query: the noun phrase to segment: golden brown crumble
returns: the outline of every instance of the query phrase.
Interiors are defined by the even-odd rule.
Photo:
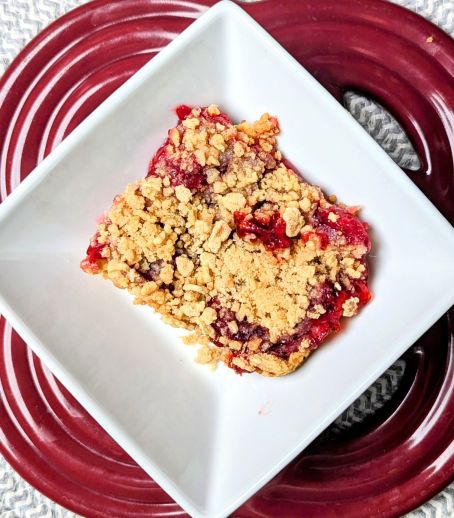
[[[358,282],[367,280],[365,257],[368,251],[367,243],[352,243],[333,227],[341,221],[345,211],[330,203],[318,188],[305,182],[283,162],[275,138],[279,131],[277,120],[266,114],[252,124],[245,122],[235,125],[226,120],[216,105],[204,109],[195,108],[169,132],[168,139],[151,163],[149,176],[127,187],[124,193],[116,197],[91,244],[99,255],[81,262],[83,269],[90,273],[100,273],[120,288],[129,289],[136,304],[150,305],[171,325],[195,331],[185,342],[202,344],[196,361],[213,364],[220,359],[238,370],[276,376],[286,374],[298,367],[314,348],[316,337],[302,331],[315,321],[322,323],[327,314],[333,312],[335,298],[344,292],[349,293],[339,303],[339,316],[353,317],[364,302],[356,294]],[[247,231],[252,224],[267,229],[262,238],[256,231]],[[296,346],[286,347],[291,336],[299,336]],[[326,222],[318,221],[326,213]],[[326,295],[328,285],[333,294]]]

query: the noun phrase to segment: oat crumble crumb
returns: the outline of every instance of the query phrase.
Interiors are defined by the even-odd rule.
[[[343,316],[347,317],[351,317],[355,315],[357,313],[359,301],[359,298],[355,297],[352,297],[344,302],[342,306],[343,312]]]

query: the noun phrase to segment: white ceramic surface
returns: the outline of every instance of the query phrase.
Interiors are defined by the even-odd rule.
[[[208,11],[97,109],[28,177],[0,207],[0,309],[13,326],[71,392],[134,459],[194,517],[222,517],[229,514],[289,462],[390,365],[454,302],[454,231],[446,221],[392,161],[339,104],[259,26],[237,6],[225,0]],[[306,178],[350,205],[364,205],[362,215],[372,228],[371,283],[374,299],[342,332],[317,351],[299,371],[285,378],[271,379],[253,375],[239,376],[223,366],[212,372],[192,361],[194,350],[181,344],[181,332],[163,324],[149,308],[132,306],[130,297],[103,280],[83,274],[78,266],[95,228],[95,220],[127,183],[145,175],[148,161],[176,120],[171,108],[182,103],[193,105],[218,104],[235,119],[252,119],[267,111],[278,116],[282,130],[279,147]]]

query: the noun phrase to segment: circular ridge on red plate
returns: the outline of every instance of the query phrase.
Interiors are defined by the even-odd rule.
[[[404,355],[407,370],[393,399],[372,416],[337,436],[323,434],[268,484],[233,514],[240,517],[398,516],[429,499],[454,479],[454,362],[453,309],[444,316]],[[242,6],[341,101],[346,88],[365,92],[386,106],[406,129],[421,159],[421,171],[406,173],[453,223],[454,219],[453,195],[454,101],[454,42],[444,33],[415,14],[381,0],[264,0]],[[69,12],[38,35],[18,56],[0,81],[0,186],[3,199],[82,120],[128,78],[214,2],[210,0],[124,0],[118,1],[96,0]],[[0,323],[0,452],[21,475],[43,493],[64,506],[87,517],[174,516],[186,514],[123,451],[59,383],[3,319]]]

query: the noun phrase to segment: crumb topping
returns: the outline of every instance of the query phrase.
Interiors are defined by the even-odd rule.
[[[318,188],[305,182],[285,163],[276,147],[276,136],[279,131],[277,119],[267,114],[252,124],[245,122],[235,125],[213,104],[206,108],[178,107],[179,123],[169,131],[167,140],[151,161],[147,177],[127,187],[124,193],[117,196],[92,240],[81,266],[88,273],[100,273],[120,288],[128,289],[134,295],[134,303],[152,306],[169,324],[196,331],[189,340],[203,344],[198,356],[198,362],[212,363],[220,359],[238,371],[254,371],[273,376],[285,374],[295,369],[324,338],[323,334],[337,330],[333,317],[352,317],[368,301],[366,255],[370,248],[366,225],[358,219],[353,210],[331,203]]]

